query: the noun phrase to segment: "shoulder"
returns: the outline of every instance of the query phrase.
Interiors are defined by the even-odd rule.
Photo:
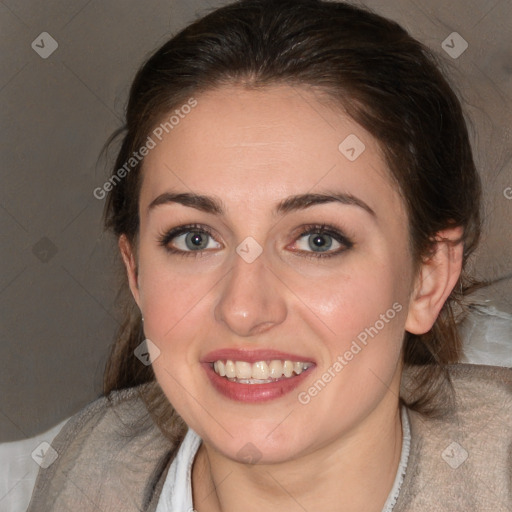
[[[456,405],[458,416],[476,424],[487,420],[492,419],[489,426],[502,424],[509,431],[512,427],[512,368],[469,364],[458,364],[447,367],[455,393]],[[474,413],[477,409],[480,414],[476,418]]]
[[[493,446],[497,449],[501,447],[510,446],[512,442],[512,368],[469,364],[458,364],[447,367],[453,392],[454,399],[452,407],[438,423],[446,427],[450,426],[457,432],[466,436],[474,446],[480,439],[485,443],[490,454]]]
[[[411,427],[411,452],[400,501],[397,505],[397,511],[472,510],[510,510],[512,506],[512,368],[465,364],[458,364],[447,367],[453,397],[440,417],[428,417],[413,411],[408,410]]]
[[[484,464],[486,459],[488,465],[491,460],[496,461],[500,459],[508,465],[509,477],[512,477],[512,424],[512,368],[467,364],[458,364],[447,367],[454,393],[454,407],[439,424],[464,440],[471,451],[476,462],[477,456],[481,455],[480,463]]]
[[[461,363],[446,366],[451,378],[458,382],[467,384],[471,386],[473,384],[489,386],[499,392],[504,392],[510,396],[512,393],[512,368],[500,366],[494,366],[478,364],[472,364]]]
[[[178,444],[162,433],[149,414],[141,393],[154,383],[113,392],[107,397],[100,397],[70,419],[51,444],[54,461],[45,469],[40,469],[31,503],[27,512],[50,509],[55,511],[76,509],[85,510],[120,510],[127,511],[144,509],[161,481]]]

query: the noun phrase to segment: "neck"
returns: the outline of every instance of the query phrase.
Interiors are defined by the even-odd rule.
[[[194,509],[200,512],[238,512],[242,506],[248,512],[265,509],[344,511],[342,512],[381,512],[393,484],[399,466],[402,442],[402,432],[399,406],[395,395],[391,394],[368,417],[351,432],[306,455],[280,463],[247,465],[231,460],[203,442],[195,458],[192,475]]]

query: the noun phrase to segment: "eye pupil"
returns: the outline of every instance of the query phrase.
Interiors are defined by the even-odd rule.
[[[187,247],[194,250],[201,249],[205,248],[208,244],[207,235],[202,234],[195,232],[191,232],[187,234],[185,241],[187,245]]]
[[[328,250],[332,245],[332,240],[329,235],[321,234],[316,234],[316,236],[309,238],[309,244],[311,249],[321,249],[321,251]]]

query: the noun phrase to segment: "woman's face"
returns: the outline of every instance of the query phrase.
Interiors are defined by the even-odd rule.
[[[143,313],[145,335],[161,352],[152,365],[161,388],[185,421],[216,451],[235,460],[285,461],[348,438],[360,429],[376,427],[384,416],[396,413],[401,366],[400,353],[413,282],[406,213],[375,139],[355,122],[319,101],[311,90],[282,85],[251,92],[235,85],[197,95],[197,105],[158,140],[145,159],[140,200],[140,233],[137,251],[138,280],[132,279],[132,291]],[[213,362],[219,373],[237,374],[242,383],[214,373]]]

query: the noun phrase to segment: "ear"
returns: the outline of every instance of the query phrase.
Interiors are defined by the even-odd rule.
[[[138,272],[136,258],[132,246],[127,237],[124,234],[119,237],[118,243],[121,254],[126,270],[130,289],[137,304],[140,309],[140,297],[138,283]]]
[[[435,322],[442,307],[456,284],[461,272],[463,255],[463,243],[461,239],[463,232],[462,226],[444,230],[438,233],[436,237],[437,242],[434,248],[434,252],[430,258],[422,263],[417,275],[413,292],[410,299],[408,314],[406,321],[405,328],[408,332],[415,334],[423,334],[429,331]]]

